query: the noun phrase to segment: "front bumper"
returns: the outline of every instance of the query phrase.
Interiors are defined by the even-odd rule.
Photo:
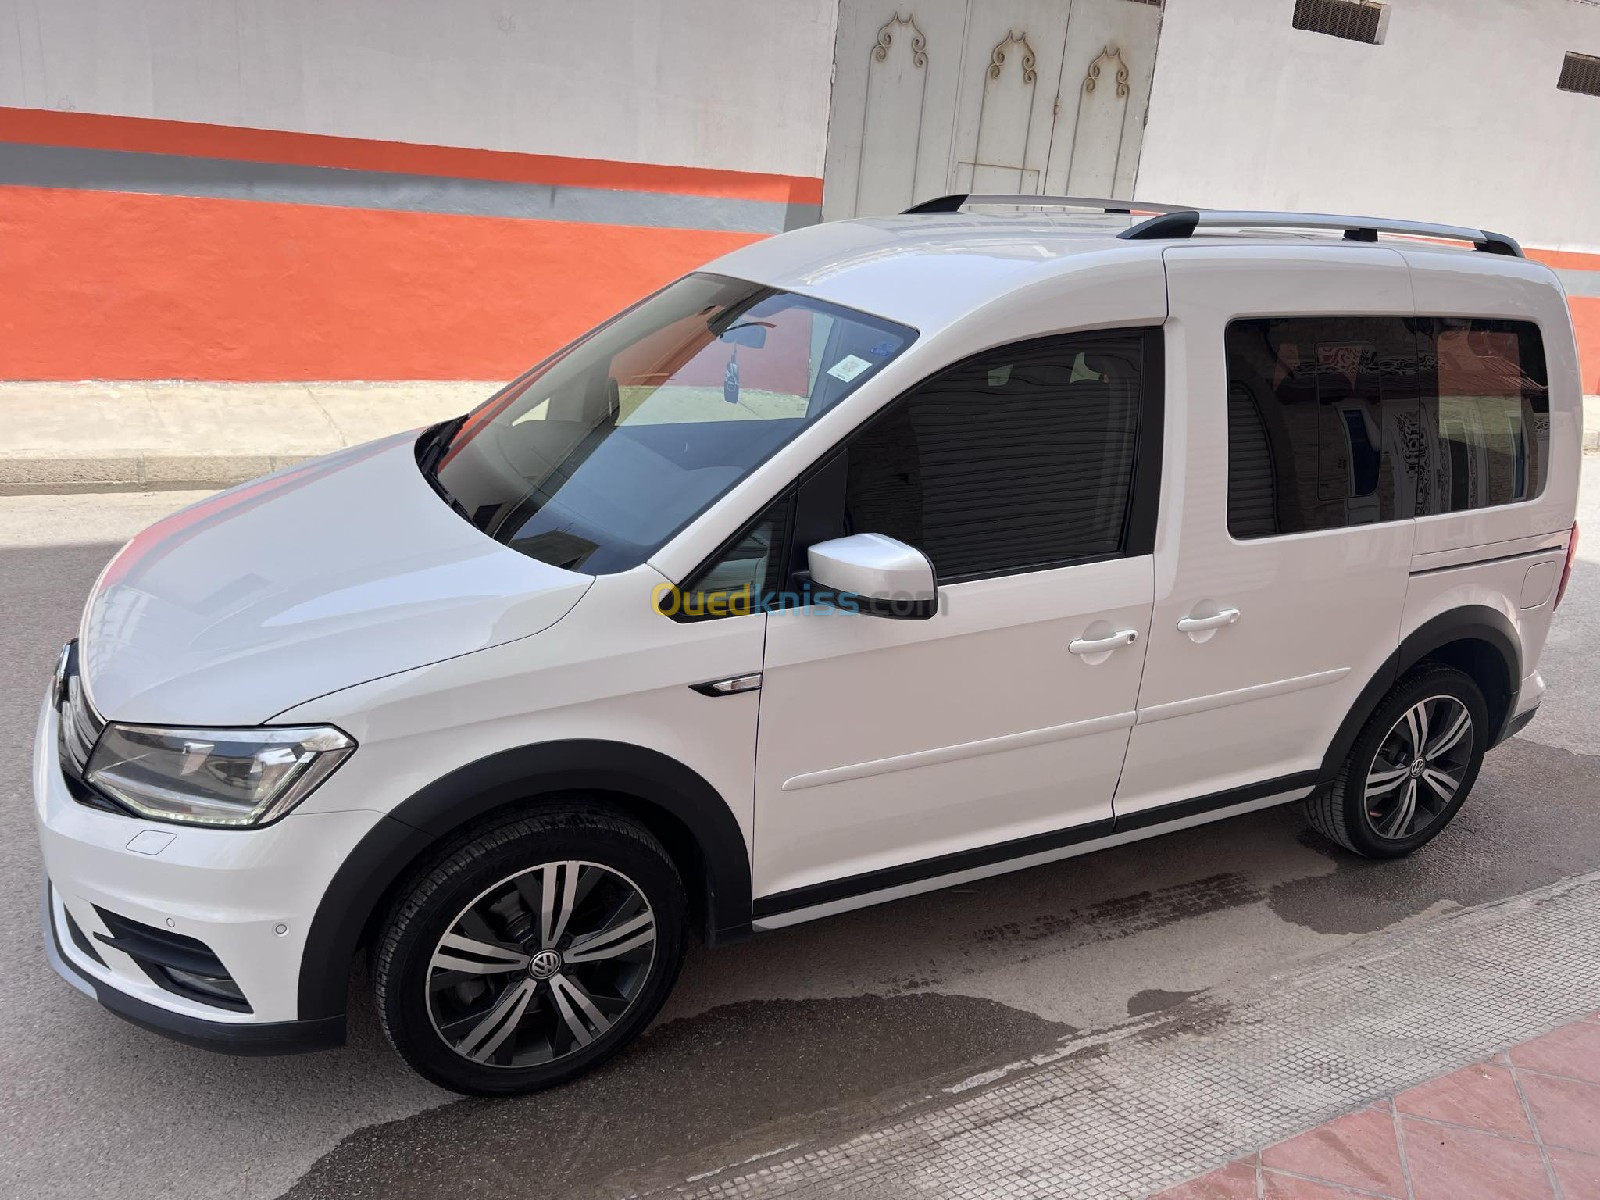
[[[261,830],[212,830],[149,821],[85,806],[73,799],[59,765],[56,709],[47,699],[37,726],[33,768],[35,819],[45,866],[45,945],[51,965],[71,984],[131,1022],[184,1042],[233,1053],[266,1054],[325,1048],[344,1040],[344,1015],[299,1020],[299,982],[306,939],[317,905],[346,856],[382,815],[362,810],[291,815]],[[199,943],[218,960],[243,997],[243,1004],[227,1007],[174,991],[146,962],[118,948],[118,922],[132,922],[184,944]]]
[[[43,889],[42,918],[44,945],[48,963],[62,978],[112,1012],[135,1025],[192,1046],[235,1055],[279,1055],[330,1049],[343,1044],[346,1034],[346,1017],[342,1015],[320,1019],[279,1022],[226,1022],[189,1015],[139,999],[79,970],[64,952],[59,932],[64,922],[60,903],[47,879]]]

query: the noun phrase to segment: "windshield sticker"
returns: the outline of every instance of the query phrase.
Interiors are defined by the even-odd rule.
[[[844,382],[850,382],[872,365],[869,361],[853,354],[846,356],[829,369],[827,374]]]

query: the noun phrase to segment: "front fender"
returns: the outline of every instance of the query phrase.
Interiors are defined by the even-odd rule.
[[[586,739],[549,742],[507,749],[461,766],[403,800],[358,843],[327,887],[309,929],[298,982],[301,1020],[343,1014],[350,967],[364,931],[397,882],[420,858],[452,833],[494,811],[585,792],[610,797],[661,833],[683,868],[682,852],[692,848],[702,880],[707,941],[720,942],[749,934],[751,918],[750,854],[736,817],[719,793],[692,769],[660,752],[629,744]],[[673,835],[680,831],[689,846],[672,846]]]

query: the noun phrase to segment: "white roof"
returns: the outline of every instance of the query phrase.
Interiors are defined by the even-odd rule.
[[[926,333],[945,326],[1009,291],[1112,258],[1131,267],[1142,259],[1157,271],[1165,249],[1184,245],[1293,246],[1342,244],[1338,233],[1251,229],[1198,232],[1190,238],[1119,239],[1116,234],[1144,220],[1144,216],[1069,209],[1056,213],[1021,210],[900,215],[827,222],[758,241],[711,262],[704,269],[835,302],[910,325]],[[1471,249],[1408,238],[1387,244],[1406,249],[1470,255],[1484,267],[1502,265],[1518,274],[1524,259],[1474,253]]]
[[[912,325],[926,332],[951,322],[1000,294],[1068,268],[1073,258],[1098,252],[1148,260],[1158,270],[1163,242],[1119,240],[1115,235],[1131,223],[1127,217],[1082,214],[1019,217],[965,214],[907,215],[828,222],[764,239],[715,260],[703,269],[827,300]]]

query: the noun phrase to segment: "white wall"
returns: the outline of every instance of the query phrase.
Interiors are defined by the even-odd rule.
[[[282,129],[379,139],[811,176],[822,173],[837,0],[0,0],[0,104]]]
[[[1136,197],[1213,206],[1335,211],[1462,223],[1499,230],[1535,247],[1600,251],[1600,99],[1556,90],[1565,51],[1600,55],[1600,7],[1577,0],[1392,0],[1384,45],[1370,46],[1291,28],[1294,0],[1167,0]]]

